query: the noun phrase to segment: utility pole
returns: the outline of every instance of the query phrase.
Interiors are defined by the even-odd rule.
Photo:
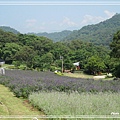
[[[63,56],[60,56],[60,60],[62,60],[62,74],[63,72]]]

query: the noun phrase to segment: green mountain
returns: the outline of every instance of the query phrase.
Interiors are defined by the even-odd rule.
[[[1,29],[6,32],[11,32],[15,34],[21,33],[13,28],[6,26],[0,26],[0,30]]]
[[[11,32],[6,32],[1,29],[0,30],[0,50],[2,45],[3,46],[7,43],[18,42],[17,37],[17,35]]]
[[[85,26],[80,29],[81,30],[76,30],[74,31],[63,40],[65,41],[74,40],[76,39],[84,41],[93,43],[97,45],[103,45],[108,46],[110,42],[111,42],[113,38],[113,34],[117,32],[119,29],[120,31],[120,14],[117,14],[115,15],[111,18],[106,20],[106,21],[101,22],[98,24]]]
[[[65,30],[64,31],[51,33],[44,32],[42,33],[27,33],[29,34],[33,34],[39,36],[43,36],[48,38],[51,39],[56,42],[59,41],[63,40],[63,39],[69,35],[71,35],[69,34],[73,31]]]

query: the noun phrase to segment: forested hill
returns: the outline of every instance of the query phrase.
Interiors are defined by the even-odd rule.
[[[115,15],[111,18],[105,21],[101,22],[98,24],[85,26],[79,30],[76,30],[74,31],[68,36],[63,40],[67,41],[70,40],[79,39],[83,41],[91,42],[97,45],[103,45],[108,46],[111,41],[112,41],[113,35],[115,33],[119,30],[120,30],[120,14],[117,14]]]
[[[25,34],[16,34],[9,32],[5,32],[1,30],[0,31],[0,58],[4,60],[8,64],[14,64],[16,68],[21,67],[21,65],[25,66],[21,69],[26,69],[26,65],[29,69],[49,70],[53,70],[54,71],[56,67],[61,70],[61,63],[60,56],[63,56],[64,60],[64,69],[70,69],[73,67],[73,63],[76,62],[80,61],[80,65],[82,69],[85,67],[86,63],[88,63],[88,58],[94,57],[96,60],[96,56],[98,56],[97,58],[101,61],[105,61],[106,64],[108,64],[106,62],[109,62],[109,54],[108,56],[109,50],[102,46],[96,46],[90,43],[84,42],[79,40],[75,40],[67,42],[53,42],[52,40],[45,37],[38,36]],[[99,62],[98,62],[99,64],[101,63]]]
[[[44,32],[42,33],[27,33],[29,34],[33,34],[39,36],[44,36],[50,39],[51,39],[56,42],[59,41],[63,40],[63,39],[69,35],[71,35],[69,34],[73,31],[65,30],[64,31],[51,33]]]
[[[11,32],[15,34],[21,33],[13,28],[5,26],[0,26],[0,30],[1,29],[6,32]]]

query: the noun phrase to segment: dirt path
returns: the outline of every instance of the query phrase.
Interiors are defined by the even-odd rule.
[[[20,98],[16,98],[12,92],[10,92],[8,88],[2,85],[0,85],[0,117],[3,116],[29,116],[27,117],[32,116],[44,115],[43,114],[43,113],[34,108],[29,104],[28,100],[24,100]],[[30,118],[26,119],[25,117],[25,119],[21,118],[20,119],[18,118],[14,119],[12,118],[8,118],[3,120],[8,120],[6,119],[11,120],[33,120]],[[4,119],[2,118],[0,118],[0,120]],[[38,119],[41,120],[43,119]]]
[[[94,76],[93,79],[105,79],[106,75],[102,75],[100,76]]]

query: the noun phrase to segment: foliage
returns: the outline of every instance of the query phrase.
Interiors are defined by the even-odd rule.
[[[89,58],[87,64],[85,66],[85,70],[83,70],[87,73],[96,75],[97,74],[102,71],[104,71],[105,67],[105,65],[103,61],[97,56],[93,56]]]
[[[88,25],[83,27],[79,30],[76,30],[74,31],[64,39],[66,41],[78,39],[81,39],[79,40],[90,42],[97,45],[102,45],[109,46],[110,42],[112,42],[113,34],[119,30],[120,30],[120,23],[119,18],[120,20],[120,14],[117,14],[115,15],[111,18],[107,20],[94,25]]]
[[[23,48],[21,49],[16,53],[14,57],[17,61],[21,61],[21,62],[26,64],[28,67],[32,67],[33,63],[33,59],[36,53],[35,52],[32,48],[28,46],[23,46],[25,47],[21,47]]]
[[[51,66],[51,65],[53,62],[53,54],[51,53],[47,53],[43,55],[40,62],[41,62],[42,65],[45,65],[45,62],[47,66]]]
[[[14,33],[5,32],[0,29],[0,43],[1,47],[5,47],[3,46],[7,43],[11,43],[16,42],[14,43],[18,42],[17,35],[13,34]]]
[[[112,50],[110,54],[111,56],[112,57],[116,59],[116,64],[114,61],[114,67],[115,65],[114,69],[115,68],[113,73],[115,73],[113,74],[117,77],[120,77],[120,31],[118,31],[118,32],[114,34],[113,41],[110,45],[110,46]]]
[[[113,41],[110,45],[110,46],[112,50],[111,52],[111,56],[115,58],[120,58],[120,31],[118,31],[118,32],[114,34]]]
[[[105,56],[109,56],[109,49],[108,49],[101,45],[102,46],[96,46],[92,44],[87,42],[83,42],[79,39],[70,41],[71,42],[55,42],[55,43],[51,40],[45,37],[41,37],[33,35],[23,34],[18,34],[16,35],[12,33],[5,32],[1,30],[0,31],[0,54],[1,58],[5,60],[7,64],[12,64],[13,62],[14,61],[16,68],[20,66],[20,64],[23,64],[27,66],[27,68],[31,69],[42,70],[42,71],[47,70],[52,70],[51,67],[52,66],[56,67],[61,68],[61,63],[60,56],[63,56],[64,68],[65,69],[70,69],[74,68],[73,63],[76,62],[80,62],[80,68],[83,69],[84,69],[86,64],[87,64],[89,58],[93,56],[99,56],[102,61],[101,62],[105,64],[107,67],[105,68],[109,68],[110,65],[105,61],[107,57]]]
[[[120,92],[120,82],[119,80],[113,81],[106,81],[89,79],[76,78],[68,77],[57,75],[51,72],[45,72],[29,71],[23,70],[25,71],[19,70],[6,70],[6,76],[0,76],[0,83],[10,88],[14,93],[17,97],[28,97],[31,92],[46,91],[54,91],[72,93],[70,92],[77,91],[78,93],[87,92],[95,93],[102,92],[109,92],[107,91],[116,92]]]
[[[1,29],[6,32],[11,32],[15,34],[16,34],[20,33],[18,31],[10,27],[6,26],[0,26],[0,30]]]
[[[3,49],[3,57],[5,61],[7,61],[14,60],[14,56],[18,50],[19,51],[21,48],[21,46],[15,43],[6,43],[4,48]]]
[[[113,75],[115,75],[115,76],[120,78],[120,64],[116,66],[114,70]]]

